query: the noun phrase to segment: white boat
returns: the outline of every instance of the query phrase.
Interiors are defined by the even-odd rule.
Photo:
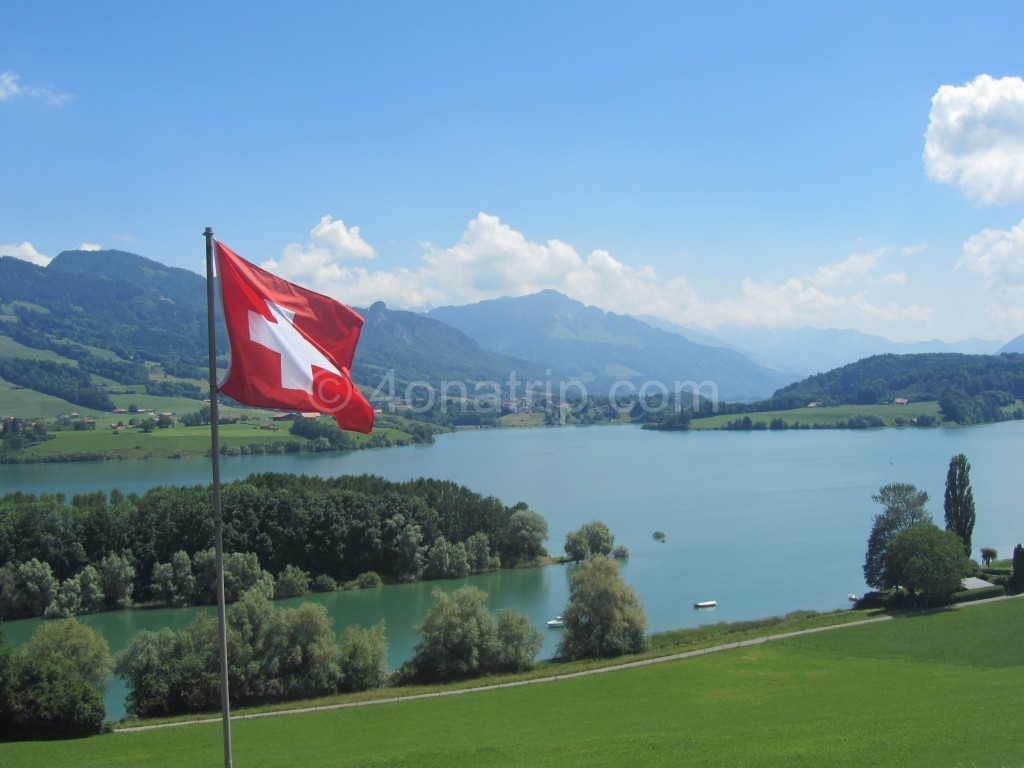
[[[853,602],[855,602],[859,599],[857,595],[853,593],[848,594],[848,599]]]
[[[714,600],[710,600],[706,601],[695,602],[693,605],[695,609],[700,608],[713,608],[717,606],[717,602]]]
[[[547,626],[550,628],[559,628],[565,626],[565,621],[563,615],[557,615],[556,618],[547,622]]]

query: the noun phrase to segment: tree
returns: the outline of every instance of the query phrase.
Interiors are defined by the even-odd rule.
[[[976,518],[974,497],[969,477],[970,464],[963,453],[952,456],[947,473],[944,500],[945,525],[947,531],[953,531],[960,539],[969,558],[972,550],[971,540]]]
[[[566,536],[564,547],[564,551],[568,557],[577,563],[590,557],[589,542],[583,528],[571,531]]]
[[[58,583],[49,564],[36,558],[32,559],[19,565],[15,572],[15,594],[16,610],[31,615],[41,615],[54,599],[58,589]]]
[[[606,524],[600,521],[591,521],[580,528],[567,534],[566,541],[564,547],[567,555],[577,563],[587,558],[610,554],[614,547],[614,537]]]
[[[126,680],[129,691],[126,701],[127,713],[142,716],[154,716],[215,709],[220,703],[219,630],[215,621],[208,616],[200,614],[183,631],[176,633],[167,627],[155,632],[144,630],[137,632],[116,659],[115,672]]]
[[[491,554],[489,537],[483,531],[477,531],[466,540],[465,545],[470,571],[476,573],[480,573],[497,566]]]
[[[196,587],[196,581],[192,569],[192,561],[187,551],[179,550],[172,555],[170,563],[173,574],[174,598],[176,605],[184,605],[193,600]]]
[[[926,605],[936,598],[947,597],[961,588],[963,578],[971,573],[971,562],[963,550],[962,542],[954,532],[941,530],[932,523],[920,523],[897,533],[890,542],[887,550],[885,571],[892,587],[900,586],[910,595],[921,595]]]
[[[869,537],[863,569],[866,583],[874,589],[886,589],[897,584],[886,573],[886,555],[891,541],[900,532],[921,523],[933,521],[924,507],[928,500],[928,494],[909,484],[893,483],[881,487],[878,494],[871,496],[874,501],[883,505],[884,511],[874,517],[872,529]]]
[[[445,681],[482,675],[487,666],[487,661],[496,655],[497,629],[494,619],[485,606],[487,594],[476,587],[465,586],[449,594],[438,588],[432,591],[432,603],[423,620],[415,629],[422,636],[414,649],[414,655],[410,662],[413,679],[421,681]]]
[[[97,569],[105,596],[106,605],[116,608],[125,608],[130,606],[134,583],[135,570],[126,557],[118,554],[111,554],[104,557],[98,565]]]
[[[225,602],[235,602],[247,591],[256,590],[269,599],[274,593],[274,579],[272,575],[261,567],[258,556],[254,553],[233,552],[224,554],[224,561]]]
[[[984,566],[989,567],[994,560],[998,559],[998,553],[996,549],[989,547],[982,547],[980,550],[980,555]]]
[[[1019,542],[1013,550],[1012,567],[1012,572],[1009,584],[1010,590],[1015,593],[1024,592],[1024,548]]]
[[[279,680],[281,698],[308,698],[330,694],[339,690],[341,674],[335,635],[325,606],[313,603],[304,603],[296,608],[278,609],[283,636],[281,642],[283,649],[279,656],[277,673]]]
[[[568,660],[596,657],[608,657],[640,652],[646,647],[646,615],[635,591],[623,581],[617,561],[606,558],[594,558],[581,564],[571,578],[569,603],[564,612],[565,632],[557,652],[558,657]]]
[[[10,712],[15,729],[25,736],[36,738],[71,737],[99,733],[104,716],[103,691],[112,670],[107,641],[92,629],[71,619],[42,624],[31,639],[19,649],[13,658],[12,675],[14,685],[9,694]]]
[[[422,534],[420,526],[411,523],[404,526],[399,533],[394,545],[394,574],[399,581],[408,582],[415,581],[419,576],[423,567],[423,555]]]
[[[7,734],[14,735],[12,716],[13,693],[16,683],[14,674],[11,650],[6,641],[4,626],[0,621],[0,734]]]
[[[584,531],[588,541],[591,556],[608,555],[613,551],[614,545],[614,537],[606,524],[601,521],[593,521],[584,525],[582,529]]]
[[[388,648],[385,635],[385,622],[383,619],[372,627],[363,631],[358,625],[347,627],[342,634],[339,661],[341,677],[339,689],[344,692],[355,692],[381,687],[387,683],[387,658]]]
[[[422,623],[415,628],[422,635],[414,650],[414,657],[404,664],[398,674],[403,681],[436,682],[466,678],[494,672],[530,668],[541,644],[540,635],[523,616],[511,611],[502,612],[497,620],[484,606],[488,595],[477,587],[465,586],[449,594],[435,588],[433,592],[433,602]]]
[[[87,565],[80,573],[78,577],[81,588],[81,609],[83,613],[90,613],[100,611],[104,606],[105,596],[103,591],[102,580],[99,573],[93,565]]]
[[[543,638],[540,632],[530,624],[527,617],[508,608],[502,608],[497,613],[498,652],[494,664],[494,672],[509,673],[530,670],[533,666],[535,657],[539,653],[543,643]]]
[[[522,564],[535,562],[547,554],[544,543],[548,535],[548,526],[546,520],[540,515],[528,509],[523,508],[513,513],[509,520],[506,549],[511,564]]]
[[[311,579],[307,572],[296,566],[289,564],[278,576],[274,591],[274,599],[279,599],[303,595],[309,592]]]
[[[176,597],[176,592],[174,584],[174,573],[171,563],[158,563],[154,565],[150,586],[150,591],[155,599],[168,605],[172,605]]]
[[[48,618],[64,618],[74,616],[81,611],[82,599],[81,584],[78,575],[67,579],[60,584],[54,599],[47,607],[44,612],[44,616]]]

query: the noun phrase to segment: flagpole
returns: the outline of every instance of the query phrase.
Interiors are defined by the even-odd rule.
[[[212,475],[212,494],[215,528],[215,547],[219,633],[219,653],[221,677],[221,702],[225,768],[232,768],[227,648],[227,636],[224,579],[223,530],[219,452],[219,414],[216,360],[215,318],[214,305],[213,230],[207,226],[204,231],[206,242],[209,372]]]

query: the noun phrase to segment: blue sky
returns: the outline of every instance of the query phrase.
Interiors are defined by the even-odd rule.
[[[1017,2],[697,3],[242,3],[7,2],[0,32],[0,251],[41,263],[71,248],[117,248],[201,272],[204,226],[248,259],[359,307],[381,299],[391,306],[418,309],[553,288],[602,308],[713,328],[728,325],[850,327],[896,339],[1010,338],[1024,332],[1024,79],[1024,6]]]

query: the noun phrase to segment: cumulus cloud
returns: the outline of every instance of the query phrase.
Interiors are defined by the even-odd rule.
[[[908,277],[899,271],[874,276],[886,256],[906,251],[888,247],[854,254],[839,262],[821,266],[804,276],[793,276],[776,285],[747,278],[739,285],[739,296],[702,301],[684,276],[663,275],[650,266],[635,267],[621,262],[606,250],[595,250],[584,258],[572,245],[556,239],[534,242],[493,215],[478,213],[454,244],[445,248],[425,243],[419,265],[410,269],[372,270],[354,261],[352,239],[362,244],[357,250],[363,257],[376,252],[358,237],[358,230],[324,218],[305,244],[289,243],[279,259],[263,264],[269,270],[361,308],[381,299],[392,308],[422,310],[447,304],[464,304],[505,296],[521,296],[552,288],[587,304],[623,314],[651,314],[676,322],[714,328],[720,325],[870,327],[879,332],[894,323],[911,324],[928,323],[934,316],[933,309],[891,300],[889,295],[905,286]],[[329,228],[337,237],[320,234]]]
[[[933,97],[929,124],[925,137],[924,157],[926,173],[934,180],[955,184],[970,198],[985,203],[1004,204],[1024,200],[1024,80],[1018,77],[993,78],[983,74],[964,86],[942,85]]]
[[[986,229],[970,238],[964,243],[961,257],[957,263],[958,267],[972,271],[985,277],[991,287],[1024,287],[1024,221],[1008,230]]]
[[[968,239],[963,245],[962,255],[956,264],[958,268],[968,270],[982,276],[992,301],[985,310],[985,316],[991,328],[1005,337],[1018,335],[1024,324],[1024,221],[1008,230],[986,229]]]
[[[843,261],[836,264],[826,265],[819,267],[809,281],[816,285],[832,287],[857,281],[865,277],[878,263],[885,249],[879,249],[872,252],[861,254],[854,254]]]
[[[58,93],[48,88],[26,85],[22,85],[19,81],[21,76],[11,71],[0,72],[0,102],[9,101],[19,98],[34,98],[53,106],[59,106],[70,99],[70,95]]]
[[[745,278],[740,285],[740,297],[695,304],[686,312],[686,321],[712,329],[721,325],[795,327],[804,325],[834,327],[878,327],[894,323],[926,324],[934,318],[933,308],[871,298],[868,289],[875,284],[904,284],[907,276],[902,273],[889,273],[876,280],[870,274],[890,249],[884,248],[864,254],[855,254],[840,262],[821,266],[808,276],[793,276],[776,285]]]
[[[0,244],[0,256],[10,256],[18,258],[40,266],[46,266],[52,259],[38,252],[32,244],[26,241],[20,244]]]
[[[353,254],[341,244],[346,240],[321,237],[314,228],[309,243],[287,245],[280,259],[263,265],[287,278],[318,286],[320,290],[358,307],[383,299],[389,306],[419,310],[446,304],[463,304],[504,296],[521,296],[547,289],[556,289],[580,301],[623,313],[646,312],[678,317],[680,308],[694,299],[685,279],[664,280],[650,267],[635,269],[618,261],[605,251],[594,251],[584,260],[572,246],[561,241],[533,242],[491,214],[481,213],[471,220],[456,244],[446,248],[423,243],[424,252],[418,268],[375,271],[345,263]],[[360,255],[376,255],[371,246],[364,243]],[[359,236],[355,226],[347,232]],[[331,220],[325,216],[320,225]]]

